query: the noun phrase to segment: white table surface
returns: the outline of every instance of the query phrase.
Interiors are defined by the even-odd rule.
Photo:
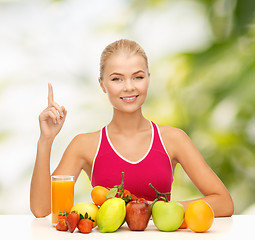
[[[161,240],[168,239],[172,240],[179,239],[204,239],[202,240],[211,239],[242,239],[240,240],[249,239],[255,239],[255,215],[235,215],[231,217],[223,218],[215,218],[212,227],[206,233],[195,233],[188,229],[180,230],[173,232],[161,232],[155,227],[152,220],[150,220],[149,224],[145,231],[135,232],[137,231],[130,231],[126,224],[126,223],[114,233],[101,233],[96,226],[90,234],[82,234],[76,229],[74,233],[57,231],[51,224],[51,217],[41,218],[36,218],[31,215],[0,215],[0,239],[41,239],[45,240],[58,239],[64,240],[65,239],[92,239],[110,239],[123,240],[146,239]]]

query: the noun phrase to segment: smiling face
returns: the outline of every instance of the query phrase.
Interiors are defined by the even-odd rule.
[[[146,98],[149,84],[149,75],[147,65],[143,57],[137,54],[130,55],[123,52],[116,55],[111,56],[106,62],[105,67],[103,74],[103,79],[99,78],[100,84],[104,92],[108,94],[109,99],[111,103],[116,110],[127,112],[133,112],[141,109],[141,107],[144,102]]]

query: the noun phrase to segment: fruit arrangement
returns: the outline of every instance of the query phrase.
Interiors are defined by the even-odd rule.
[[[120,228],[126,220],[128,226],[131,231],[142,231],[146,229],[151,216],[154,224],[158,230],[168,232],[175,231],[179,229],[183,229],[188,228],[195,232],[205,232],[212,226],[214,218],[214,214],[209,204],[202,200],[192,202],[185,211],[184,207],[180,203],[173,201],[169,201],[167,197],[170,193],[161,193],[151,184],[148,185],[156,192],[156,197],[152,204],[150,204],[143,198],[138,198],[129,191],[124,188],[124,173],[122,173],[122,181],[120,185],[117,185],[110,189],[100,186],[94,187],[91,192],[91,196],[94,203],[85,202],[74,205],[69,213],[60,213],[58,217],[58,222],[55,228],[60,231],[68,231],[73,233],[77,227],[80,233],[90,233],[92,229],[98,226],[99,231],[103,233],[110,232],[114,232]]]

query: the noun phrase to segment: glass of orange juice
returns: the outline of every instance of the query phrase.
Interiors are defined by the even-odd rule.
[[[57,223],[57,218],[60,212],[70,212],[74,202],[74,176],[62,175],[54,175],[56,176],[51,176],[51,197],[52,195],[51,204],[52,220],[52,224],[55,226]]]

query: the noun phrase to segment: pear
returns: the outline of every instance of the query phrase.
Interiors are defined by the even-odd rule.
[[[98,227],[100,232],[104,233],[107,232],[115,232],[122,224],[125,219],[126,213],[126,209],[125,202],[122,198],[113,198],[109,199],[102,204],[97,214],[97,219],[96,217]]]

